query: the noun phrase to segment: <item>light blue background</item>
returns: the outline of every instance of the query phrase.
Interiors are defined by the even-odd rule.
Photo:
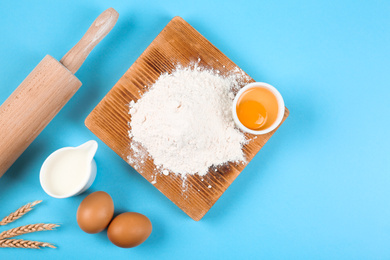
[[[118,257],[126,259],[390,259],[390,140],[389,136],[390,84],[390,1],[384,1],[204,1],[73,1],[2,1],[0,7],[0,103],[4,101],[47,53],[59,59],[80,39],[91,23],[102,11],[111,6],[121,13],[118,22],[111,33],[96,47],[76,75],[84,83],[80,90],[18,160],[0,181],[0,219],[26,202],[43,199],[43,203],[9,228],[29,223],[49,222],[62,224],[59,230],[26,235],[21,238],[53,242],[59,249],[26,250],[22,249],[0,249],[0,259],[114,259]],[[64,146],[76,146],[90,139],[98,140],[84,125],[85,118],[170,20],[177,15],[181,16],[256,80],[270,83],[280,90],[291,113],[289,118],[204,218],[199,222],[193,221],[100,141],[97,154],[98,176],[88,192],[104,190],[114,198],[116,212],[135,211],[147,215],[153,223],[153,233],[145,243],[134,249],[117,248],[109,242],[105,232],[93,235],[82,232],[75,221],[77,207],[86,194],[72,198],[59,200],[47,196],[40,186],[38,177],[41,164],[51,152]]]

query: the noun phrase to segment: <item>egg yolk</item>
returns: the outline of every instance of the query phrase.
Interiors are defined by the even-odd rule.
[[[256,130],[262,127],[265,123],[267,119],[267,112],[263,105],[255,100],[246,100],[248,101],[241,102],[237,108],[237,115],[241,123],[246,127],[250,129]]]
[[[236,110],[239,121],[246,127],[253,130],[263,130],[269,128],[276,120],[279,111],[278,104],[277,100],[274,94],[269,90],[265,88],[260,87],[256,87],[247,90],[241,94],[237,101]]]

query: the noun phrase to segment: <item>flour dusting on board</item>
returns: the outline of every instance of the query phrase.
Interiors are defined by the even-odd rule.
[[[209,167],[222,165],[228,162],[244,162],[245,158],[241,147],[248,142],[242,132],[236,128],[232,116],[232,103],[235,92],[250,80],[243,71],[237,68],[228,75],[223,75],[217,70],[207,69],[200,66],[199,62],[188,67],[178,66],[171,74],[163,73],[150,89],[136,102],[132,101],[129,105],[131,118],[129,134],[131,140],[130,147],[133,154],[128,156],[128,160],[138,171],[147,159],[152,159],[156,167],[156,172],[163,175],[174,174],[179,174],[185,179],[187,175],[197,174],[201,176],[207,174]],[[152,184],[157,182],[155,177]]]

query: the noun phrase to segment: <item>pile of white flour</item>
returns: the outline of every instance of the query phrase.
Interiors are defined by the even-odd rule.
[[[238,70],[227,76],[223,76],[217,71],[200,68],[197,64],[189,67],[178,67],[170,74],[162,74],[152,87],[135,103],[131,101],[129,113],[131,117],[130,127],[131,147],[134,154],[133,158],[128,157],[130,162],[143,163],[144,155],[138,153],[140,145],[145,148],[157,167],[164,174],[171,172],[182,175],[191,174],[205,175],[210,166],[217,166],[229,162],[237,162],[245,160],[242,147],[246,142],[244,134],[236,128],[233,120],[231,107],[235,92],[243,80],[243,74]]]

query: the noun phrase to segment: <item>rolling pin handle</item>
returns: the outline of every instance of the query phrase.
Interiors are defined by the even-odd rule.
[[[113,8],[109,8],[99,15],[81,39],[72,49],[68,51],[65,55],[60,61],[64,66],[74,74],[81,66],[89,54],[96,45],[107,35],[117,22],[119,15]]]

